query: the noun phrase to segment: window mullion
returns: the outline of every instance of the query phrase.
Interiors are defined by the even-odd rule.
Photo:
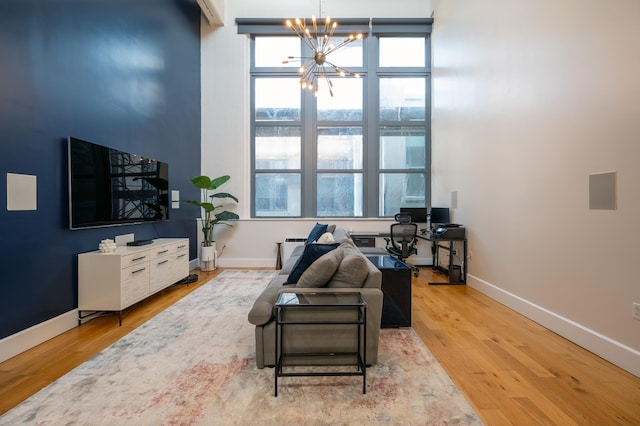
[[[303,168],[302,185],[303,217],[316,217],[316,192],[317,150],[316,146],[317,132],[317,123],[315,115],[315,99],[312,91],[308,90],[302,90],[303,102]]]
[[[395,37],[410,39],[412,35],[383,32],[368,35],[361,45],[362,62],[351,61],[353,68],[343,61],[345,68],[359,72],[363,78],[357,85],[332,75],[337,100],[329,102],[327,96],[316,98],[312,90],[299,90],[299,99],[281,78],[292,83],[299,78],[295,65],[280,66],[271,58],[280,51],[295,50],[298,44],[285,41],[283,37],[261,37],[261,55],[258,59],[252,42],[251,67],[251,107],[252,217],[311,217],[328,216],[387,217],[398,207],[410,207],[419,203],[430,204],[431,137],[430,88],[430,38],[425,39],[425,67],[418,67],[411,56],[397,56],[396,41],[386,41]],[[296,38],[301,48],[300,56],[310,56],[310,49]],[[350,185],[358,187],[353,197],[349,198]],[[256,90],[261,94],[256,106]],[[413,47],[420,41],[407,41]],[[256,87],[256,81],[261,82],[260,91]],[[422,98],[426,104],[415,103]],[[300,145],[292,142],[297,137]],[[379,66],[383,57],[384,67]],[[424,92],[418,88],[424,84]]]
[[[317,153],[315,140],[317,132],[315,131],[316,126],[315,101],[313,91],[308,89],[301,90],[302,102],[302,128],[303,132],[302,145],[303,164],[302,173],[302,217],[315,217],[316,193],[316,159]],[[312,52],[305,44],[301,42],[302,48],[302,56],[307,57],[311,56]]]
[[[365,115],[365,176],[364,195],[366,200],[365,209],[365,217],[378,217],[380,214],[378,206],[380,197],[379,172],[379,99],[379,79],[377,71],[378,59],[378,38],[369,36],[367,45],[366,56],[368,73],[367,74],[367,89],[364,93],[366,114]]]

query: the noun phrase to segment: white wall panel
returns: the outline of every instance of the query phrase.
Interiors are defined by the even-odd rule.
[[[458,207],[454,213],[455,221],[468,224],[473,259],[468,267],[479,288],[487,284],[532,304],[557,317],[546,325],[571,322],[590,331],[594,340],[607,341],[636,357],[635,374],[639,374],[640,322],[631,317],[632,302],[640,302],[640,278],[637,270],[640,206],[640,81],[640,1],[622,0],[604,4],[597,0],[545,0],[536,2],[487,0],[476,2],[449,0],[435,2],[433,42],[433,202],[447,205],[452,191],[458,192]],[[589,174],[616,170],[618,179],[617,210],[589,210]]]

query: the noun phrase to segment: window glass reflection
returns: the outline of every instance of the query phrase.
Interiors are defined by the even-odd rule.
[[[327,60],[340,68],[345,68],[351,71],[354,71],[348,68],[362,67],[363,63],[363,40],[356,40],[334,52],[330,52],[327,56]],[[329,39],[329,43],[336,47],[346,39],[343,37],[333,37]]]
[[[379,40],[379,63],[380,67],[425,67],[425,37],[381,37]]]
[[[255,197],[256,215],[263,217],[271,217],[276,216],[289,217],[300,216],[301,212],[301,181],[299,173],[256,173],[255,180]]]
[[[255,138],[255,169],[300,169],[301,165],[301,136],[299,127],[285,127],[281,126],[275,127],[257,126]]]
[[[300,63],[292,62],[294,63],[282,64],[286,60],[288,56],[300,57],[301,47],[300,39],[296,37],[277,37],[259,36],[255,38],[255,51],[254,58],[256,67],[298,67]]]
[[[421,121],[425,120],[425,98],[426,94],[425,89],[425,78],[380,78],[380,121]]]
[[[363,177],[362,173],[318,173],[317,182],[317,217],[337,216],[342,217],[358,217],[363,215],[362,211],[363,199]]]
[[[301,100],[299,79],[295,78],[257,78],[255,81],[255,117],[256,121],[269,121],[300,120],[300,112]]]
[[[362,127],[322,127],[318,129],[318,143],[317,148],[318,152],[317,165],[317,169],[362,169],[363,165],[363,154],[362,131]]]
[[[425,142],[425,127],[382,126],[380,130],[380,167],[383,169],[405,169],[424,168],[426,163]]]
[[[333,98],[327,89],[322,86],[327,84],[326,80],[319,81],[320,87],[317,98],[317,119],[320,121],[357,121],[362,120],[363,114],[363,80],[358,78],[344,77],[334,77],[330,79],[333,86]]]
[[[399,211],[400,207],[425,207],[425,174],[421,173],[382,173],[380,176],[380,198],[380,215],[385,216],[392,216]]]

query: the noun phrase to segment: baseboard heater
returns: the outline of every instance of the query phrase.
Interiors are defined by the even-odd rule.
[[[296,247],[305,243],[307,239],[304,237],[286,237],[282,249],[282,259],[284,260],[288,259],[295,248]]]

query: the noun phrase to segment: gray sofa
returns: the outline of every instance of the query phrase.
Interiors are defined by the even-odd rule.
[[[357,248],[346,231],[340,227],[333,231],[333,238],[339,246],[311,263],[295,283],[286,283],[292,272],[300,269],[298,261],[306,256],[305,252],[317,247],[298,246],[289,258],[284,260],[282,268],[258,297],[248,315],[249,322],[255,326],[256,364],[258,368],[275,365],[275,302],[281,292],[360,292],[367,304],[366,345],[366,364],[377,363],[380,325],[381,321],[383,298],[381,287],[382,276],[380,271],[366,259],[365,254],[386,254],[383,249],[370,248],[361,250]],[[293,325],[284,327],[285,352],[346,352],[354,350],[354,342],[357,337],[355,327],[325,325],[305,325],[303,329]],[[341,364],[348,360],[329,356],[300,359],[288,358],[290,364],[313,364],[318,365]],[[335,311],[333,319],[338,319],[345,312]]]

